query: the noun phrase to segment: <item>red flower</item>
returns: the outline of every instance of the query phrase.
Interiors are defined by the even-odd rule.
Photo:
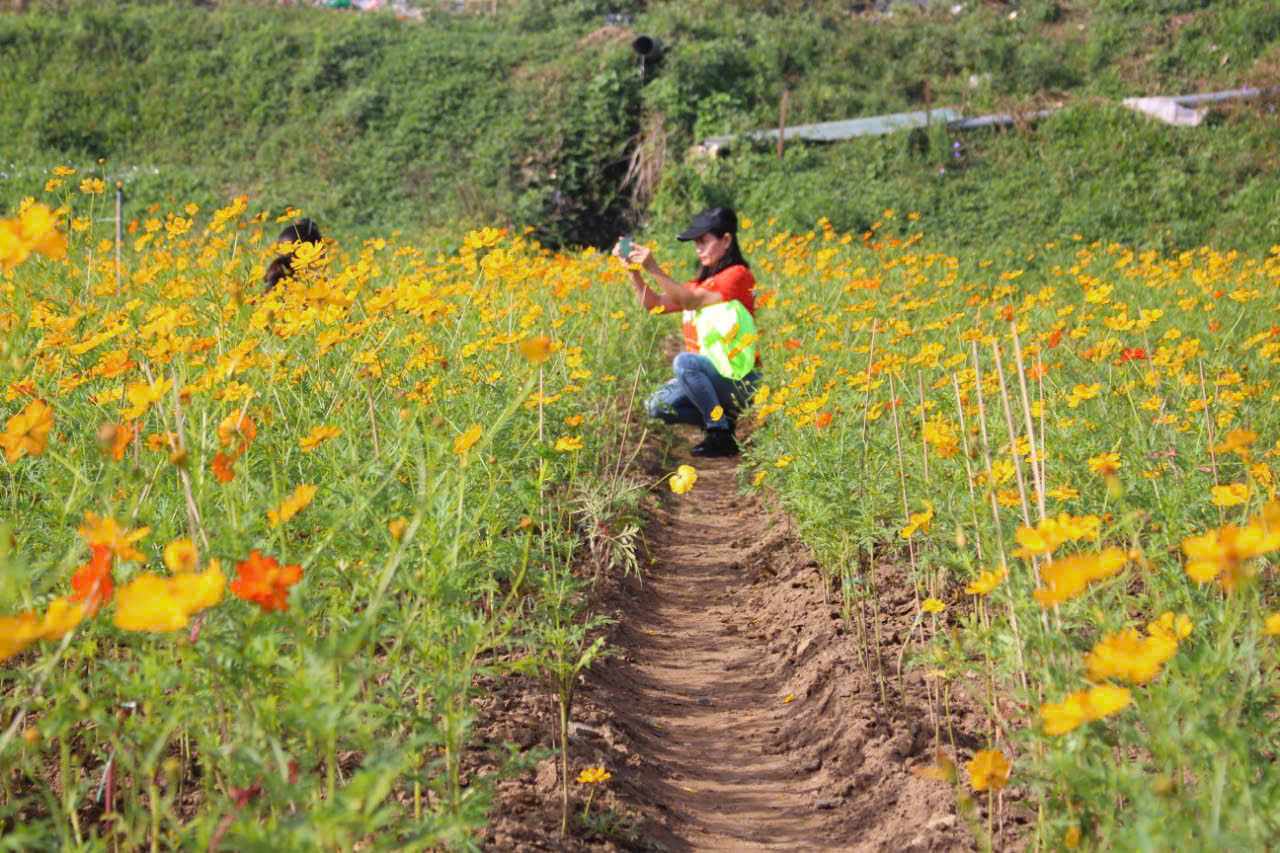
[[[1132,361],[1139,361],[1148,359],[1148,355],[1144,348],[1127,348],[1122,351],[1120,359],[1121,363]]]
[[[215,477],[222,483],[230,482],[234,478],[235,474],[233,466],[237,456],[221,452],[217,453],[212,461],[211,467]]]
[[[1063,329],[1055,329],[1049,336],[1047,340],[1047,345],[1050,349],[1055,348],[1060,344],[1063,336]]]
[[[287,610],[287,597],[289,588],[300,581],[302,574],[301,566],[296,564],[281,566],[275,558],[264,556],[255,549],[247,559],[237,564],[237,578],[231,582],[231,590],[238,597],[258,604],[264,611]]]
[[[112,549],[106,545],[95,544],[91,546],[92,554],[90,562],[80,567],[73,575],[71,581],[73,592],[69,598],[73,601],[84,601],[87,615],[91,615],[110,599],[113,591],[111,569]]]
[[[815,419],[815,427],[820,430],[824,429],[830,425],[833,419],[833,414],[829,411],[821,411]]]

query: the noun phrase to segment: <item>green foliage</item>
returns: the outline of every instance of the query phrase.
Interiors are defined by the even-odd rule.
[[[1124,109],[1082,106],[1063,111],[1028,129],[966,134],[894,135],[819,147],[789,144],[781,162],[770,148],[744,148],[722,159],[692,161],[668,173],[652,211],[659,224],[670,226],[690,211],[706,204],[733,204],[756,220],[775,218],[780,227],[802,232],[824,216],[838,229],[862,231],[886,209],[923,212],[934,237],[951,246],[1013,245],[1080,234],[1089,239],[1115,240],[1164,249],[1189,248],[1209,241],[1218,246],[1265,250],[1280,234],[1280,183],[1272,166],[1280,161],[1280,128],[1273,119],[1273,103],[1245,107],[1196,129],[1173,129]]]
[[[108,157],[111,177],[125,177],[131,198],[140,204],[193,200],[207,205],[247,191],[274,207],[297,206],[336,229],[398,225],[456,229],[461,222],[532,224],[550,242],[592,242],[619,231],[626,211],[618,191],[638,113],[633,64],[625,43],[612,42],[582,51],[568,50],[579,33],[561,27],[538,34],[465,16],[436,15],[416,27],[386,16],[229,4],[207,7],[84,4],[59,15],[0,15],[0,83],[9,94],[0,126],[19,174],[0,186],[0,202],[8,208],[22,194],[36,193],[51,165]]]
[[[126,179],[132,213],[149,204],[193,200],[206,206],[247,191],[273,208],[300,207],[332,229],[372,233],[380,226],[448,231],[466,224],[501,223],[533,227],[544,242],[605,245],[643,221],[669,225],[710,195],[800,228],[824,215],[849,226],[871,222],[882,207],[930,208],[955,240],[987,239],[1020,224],[1095,232],[1116,225],[1124,237],[1167,247],[1247,234],[1276,195],[1270,113],[1230,118],[1227,129],[1176,130],[1086,107],[1091,98],[1196,91],[1266,79],[1280,36],[1280,10],[1266,0],[1221,2],[1032,2],[1013,7],[966,3],[963,12],[901,4],[889,14],[852,13],[845,2],[633,2],[520,0],[493,16],[430,12],[422,24],[397,23],[392,17],[251,4],[35,3],[27,15],[0,15],[0,82],[7,94],[0,135],[9,141],[0,206],[37,192],[52,165],[107,157],[109,176]],[[704,137],[777,125],[784,89],[790,125],[946,105],[972,115],[1073,97],[1080,107],[1027,133],[968,134],[963,164],[941,145],[906,135],[797,154],[793,145],[784,161],[740,151],[730,166],[709,169],[684,160],[683,151]],[[666,174],[652,210],[631,210],[623,182],[639,131],[655,116],[666,133]],[[639,32],[659,38],[665,51],[642,72],[628,43]]]

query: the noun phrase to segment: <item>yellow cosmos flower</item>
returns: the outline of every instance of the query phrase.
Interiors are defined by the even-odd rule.
[[[14,617],[0,617],[0,661],[6,660],[22,652],[40,638],[40,623],[35,614],[27,612]]]
[[[32,400],[21,412],[9,418],[4,432],[0,434],[0,448],[4,449],[6,462],[12,464],[25,455],[37,456],[43,453],[47,446],[48,435],[54,424],[52,407],[40,400]]]
[[[453,452],[457,455],[464,456],[469,450],[483,435],[483,428],[478,424],[473,424],[464,432],[455,438],[453,445]]]
[[[1131,703],[1131,695],[1129,689],[1110,685],[1099,685],[1089,689],[1072,693],[1062,703],[1045,703],[1040,710],[1045,734],[1054,736],[1067,733],[1085,723],[1105,718],[1119,712]]]
[[[38,638],[44,640],[58,640],[81,623],[86,616],[86,606],[82,603],[76,603],[65,597],[60,597],[51,602],[40,624]]]
[[[198,566],[198,552],[193,542],[185,537],[174,540],[166,545],[163,554],[164,563],[171,573],[178,574],[194,572]]]
[[[407,520],[402,517],[398,517],[387,522],[388,531],[394,540],[400,541],[408,524]]]
[[[331,426],[318,426],[312,430],[305,436],[299,440],[299,445],[302,451],[308,453],[313,451],[324,442],[342,435],[342,429]]]
[[[1192,633],[1194,626],[1190,618],[1185,614],[1176,615],[1171,611],[1166,611],[1156,620],[1147,625],[1147,633],[1153,636],[1162,635],[1177,641],[1187,638]]]
[[[276,527],[292,518],[308,506],[312,501],[317,491],[317,486],[308,484],[302,484],[297,487],[292,494],[285,498],[278,507],[267,511],[267,516],[272,527]]]
[[[1226,485],[1215,486],[1211,488],[1212,502],[1215,506],[1226,507],[1241,505],[1248,501],[1250,491],[1248,483],[1235,483]]]
[[[1048,517],[1040,521],[1034,528],[1023,526],[1019,527],[1015,534],[1015,538],[1022,547],[1012,553],[1016,556],[1027,558],[1050,553],[1064,543],[1077,540],[1096,541],[1100,536],[1101,519],[1096,515],[1074,516],[1067,513],[1061,513],[1056,517]]]
[[[581,784],[597,785],[608,781],[612,778],[611,773],[602,767],[589,767],[582,770],[577,778],[577,782]]]
[[[1068,397],[1067,402],[1068,408],[1077,408],[1082,402],[1096,398],[1101,391],[1102,387],[1098,382],[1087,386],[1082,384],[1075,385]]]
[[[563,436],[558,438],[554,446],[554,450],[558,452],[575,452],[583,448],[583,442],[581,438],[576,436]]]
[[[985,596],[989,594],[1002,583],[1005,578],[1007,572],[1003,569],[991,571],[980,571],[978,578],[966,586],[964,592],[969,595]]]
[[[926,613],[935,614],[943,612],[946,607],[945,603],[936,598],[929,597],[924,600],[921,605],[921,610]]]
[[[684,494],[688,492],[696,482],[698,474],[695,468],[688,465],[680,465],[675,474],[671,476],[669,483],[672,492],[679,494]]]
[[[162,399],[172,387],[172,380],[165,379],[150,383],[142,382],[129,384],[124,393],[129,405],[122,409],[123,416],[128,419],[141,418],[151,406]]]
[[[924,505],[925,509],[920,512],[910,514],[908,523],[900,532],[901,538],[908,539],[918,532],[928,532],[934,516],[934,507],[932,502],[925,500]]]
[[[122,630],[141,632],[169,632],[185,629],[191,616],[220,602],[226,588],[226,579],[218,561],[214,560],[205,572],[183,574],[168,578],[149,573],[137,576],[117,592],[114,624]]]
[[[1280,613],[1272,613],[1267,616],[1264,625],[1264,634],[1267,636],[1280,636]],[[2,650],[0,650],[0,659],[2,659]]]
[[[81,181],[79,187],[80,191],[85,194],[102,194],[106,189],[104,180],[98,178],[86,178]]]
[[[1101,476],[1110,476],[1115,474],[1123,465],[1118,453],[1112,452],[1107,452],[1089,458],[1087,462],[1090,471]]]
[[[1188,558],[1185,570],[1192,579],[1202,584],[1217,580],[1227,592],[1233,591],[1244,575],[1245,564],[1251,560],[1280,548],[1280,528],[1264,529],[1257,521],[1242,527],[1230,524],[1183,540],[1182,547]]]
[[[1177,640],[1162,631],[1142,638],[1135,629],[1130,628],[1123,631],[1107,634],[1084,659],[1090,681],[1115,679],[1139,685],[1148,683],[1156,677],[1165,663],[1177,652]]]
[[[971,787],[976,791],[992,790],[997,791],[1005,787],[1011,772],[1011,766],[1000,750],[983,750],[976,753],[970,761],[966,763],[965,767],[969,774]]]
[[[1033,595],[1043,608],[1062,603],[1078,595],[1086,589],[1089,583],[1109,577],[1119,572],[1127,562],[1127,554],[1122,548],[1110,547],[1100,552],[1083,553],[1060,558],[1041,567],[1041,580],[1046,585],[1033,591]]]

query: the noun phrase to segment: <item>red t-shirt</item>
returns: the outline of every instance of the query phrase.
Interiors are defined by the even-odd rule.
[[[689,281],[686,286],[696,288],[712,290],[720,294],[725,302],[737,299],[753,317],[755,312],[754,291],[755,281],[750,269],[744,265],[738,264],[729,267],[703,281]],[[683,331],[687,352],[699,352],[696,329],[692,321],[692,312],[687,310],[684,314]],[[759,355],[757,351],[757,365],[759,362]]]

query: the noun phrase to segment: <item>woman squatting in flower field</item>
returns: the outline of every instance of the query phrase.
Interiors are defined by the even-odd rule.
[[[629,265],[631,281],[641,305],[651,311],[682,312],[685,350],[673,360],[673,378],[660,387],[647,402],[648,415],[668,423],[684,423],[702,427],[706,437],[690,451],[700,457],[733,456],[739,452],[734,434],[736,417],[749,401],[760,378],[754,344],[755,280],[737,242],[737,217],[731,208],[715,207],[699,213],[677,239],[693,242],[699,263],[697,277],[685,283],[677,282],[659,265],[649,248],[631,244],[628,253],[622,254],[630,241],[621,239],[612,252]],[[738,370],[731,368],[723,356],[715,360],[702,350],[707,341],[699,316],[703,309],[736,301],[746,310],[740,316],[751,329],[744,332],[742,343],[727,354],[738,362]],[[751,359],[743,368],[740,355],[744,351]],[[645,281],[645,272],[658,285],[656,290]]]

